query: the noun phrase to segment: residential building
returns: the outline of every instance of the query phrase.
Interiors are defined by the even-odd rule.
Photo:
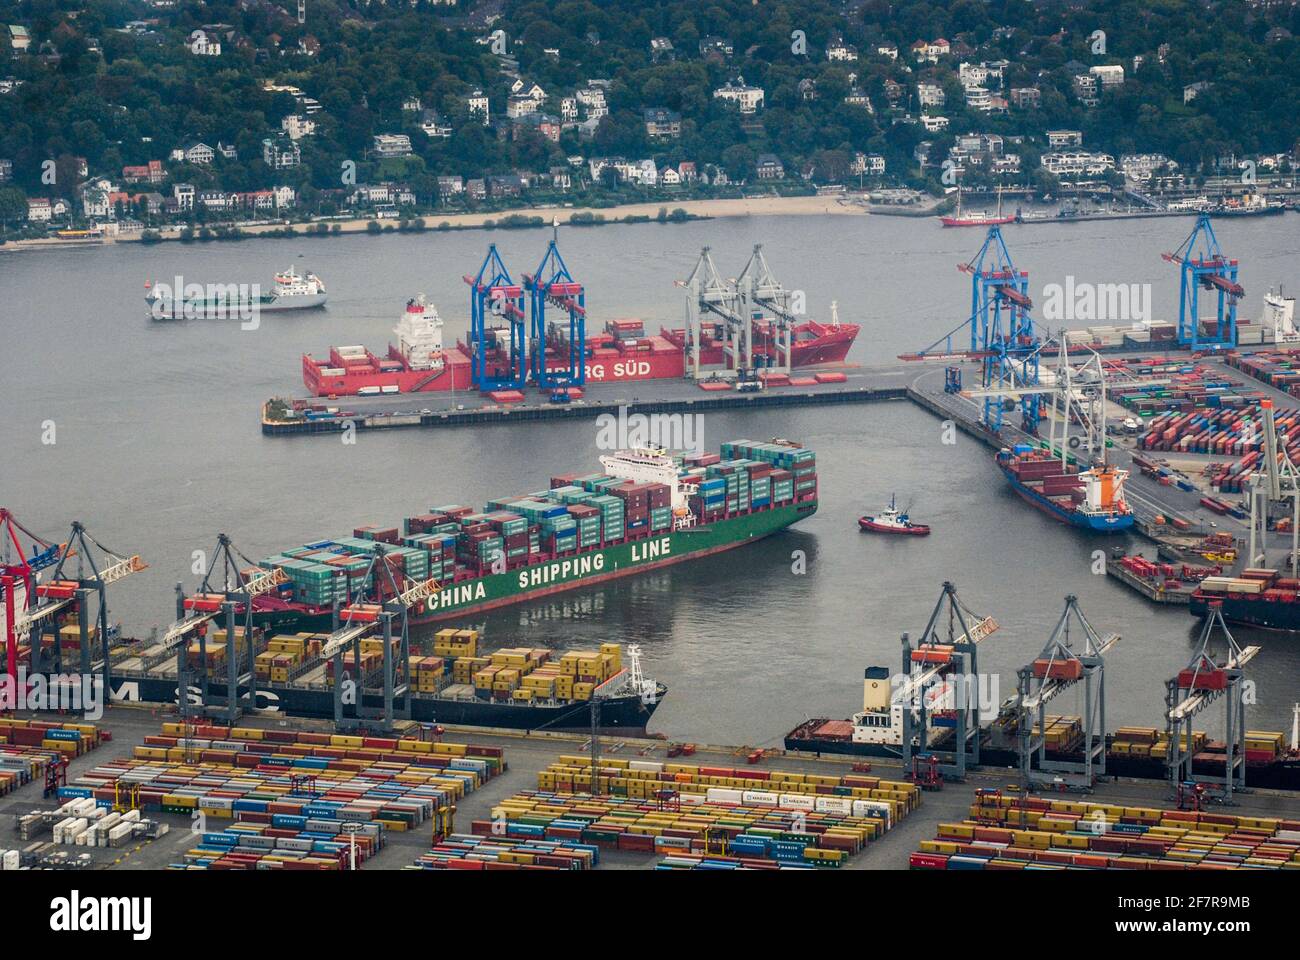
[[[1098,78],[1091,74],[1077,74],[1072,79],[1072,88],[1077,99],[1086,105],[1095,105],[1098,101]]]
[[[1151,154],[1134,154],[1121,156],[1119,166],[1124,175],[1130,179],[1141,182],[1148,182],[1156,172],[1164,168],[1170,172],[1177,171],[1179,164],[1163,154],[1153,153]]]
[[[26,52],[30,47],[31,40],[29,32],[25,26],[19,25],[9,25],[8,30],[10,43],[12,50],[16,53]]]
[[[0,183],[7,182],[12,179],[13,171],[13,164],[11,159],[0,159]]]
[[[741,114],[753,114],[764,105],[764,92],[763,88],[753,87],[745,84],[743,77],[739,77],[735,82],[729,81],[722,87],[713,90],[713,97],[736,105]]]
[[[699,40],[698,45],[698,51],[701,57],[717,56],[726,59],[733,55],[734,49],[731,41],[721,37],[709,35]]]
[[[479,117],[484,125],[488,125],[490,118],[490,102],[488,96],[480,89],[476,88],[460,98],[465,105],[468,112]]]
[[[216,154],[212,147],[199,141],[183,149],[178,157],[174,153],[173,157],[189,164],[200,165],[208,165],[212,163]]]
[[[462,176],[438,176],[437,181],[438,193],[441,200],[445,201],[449,199],[460,195],[465,192],[465,186]]]
[[[85,184],[81,188],[81,197],[84,216],[89,219],[104,218],[112,218],[113,206],[109,199],[110,195],[117,191],[111,181],[106,178],[95,178]]]
[[[282,118],[281,125],[282,132],[286,134],[291,140],[295,141],[316,134],[316,122],[306,116],[291,114]]]
[[[784,168],[780,160],[775,154],[765,153],[758,156],[755,170],[757,178],[761,180],[773,180],[784,179],[785,175]]]
[[[1059,176],[1073,176],[1098,177],[1103,176],[1115,168],[1115,162],[1112,155],[1075,150],[1044,153],[1041,158],[1041,166],[1052,174]]]
[[[837,62],[856,62],[859,58],[857,47],[844,42],[842,37],[835,37],[829,42],[825,52],[828,61]]]
[[[932,42],[918,41],[911,46],[912,53],[917,62],[927,62],[936,63],[941,57],[949,55],[952,47],[946,39],[941,38]]]
[[[1010,103],[1019,109],[1034,109],[1041,106],[1041,90],[1036,87],[1015,87],[1010,90]]]
[[[942,87],[936,83],[922,82],[917,85],[918,102],[921,107],[941,107],[945,105],[946,98]]]
[[[300,147],[297,142],[286,137],[282,137],[267,138],[262,141],[262,158],[265,164],[275,170],[288,169],[299,166],[301,159]]]
[[[1089,73],[1098,79],[1103,87],[1110,87],[1123,85],[1125,78],[1125,73],[1122,65],[1097,65],[1090,68]]]
[[[192,184],[184,183],[179,184],[174,184],[172,192],[176,207],[179,212],[189,211],[194,209],[195,199],[196,193],[195,188]]]
[[[651,39],[650,45],[652,61],[657,63],[662,61],[671,62],[675,60],[675,51],[672,43],[670,39],[666,37],[656,37]]]
[[[30,222],[49,222],[53,217],[53,207],[49,198],[29,198],[28,203],[28,211],[26,219]]]
[[[675,139],[681,135],[681,115],[665,108],[657,107],[648,107],[643,110],[643,119],[647,135],[652,138],[668,138]]]
[[[186,44],[190,53],[197,56],[220,56],[222,48],[220,41],[210,37],[204,30],[194,30],[189,34]]]
[[[1196,99],[1198,95],[1213,86],[1212,82],[1206,81],[1200,81],[1183,86],[1183,101],[1185,105]]]
[[[522,94],[517,95],[513,94],[507,98],[506,114],[509,119],[518,119],[538,111],[540,107],[540,101]]]
[[[454,132],[451,124],[444,121],[435,110],[423,109],[421,116],[421,130],[430,138],[450,138]]]
[[[938,132],[947,129],[950,120],[945,116],[922,115],[920,119],[921,124],[927,132]]]
[[[153,160],[142,166],[126,166],[122,168],[122,179],[128,183],[138,183],[145,182],[156,184],[163,182],[166,178],[166,172],[161,161]]]
[[[409,136],[404,134],[388,134],[376,134],[372,139],[372,153],[379,158],[392,158],[408,156],[413,152]]]
[[[1056,149],[1081,146],[1083,142],[1083,135],[1080,130],[1046,130],[1046,135],[1049,147]]]
[[[533,100],[539,105],[545,102],[547,95],[543,88],[537,83],[519,78],[515,78],[510,87],[510,95],[515,96],[522,96]]]
[[[877,46],[876,51],[877,55],[883,56],[892,60],[897,60],[898,56],[898,47],[892,44],[883,44]]]

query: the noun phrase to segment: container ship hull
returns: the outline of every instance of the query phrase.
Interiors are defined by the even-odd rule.
[[[590,730],[590,706],[585,700],[550,704],[523,704],[505,701],[451,699],[412,693],[411,698],[411,718],[417,721],[520,730]],[[258,707],[266,713],[329,719],[334,717],[334,699],[332,690],[317,690],[265,684],[258,686]],[[601,727],[626,733],[643,732],[668,689],[660,683],[652,703],[632,694],[604,698],[601,702]],[[175,704],[177,700],[177,686],[174,677],[115,675],[112,699],[116,702]],[[211,681],[208,689],[219,698],[225,695],[226,683]],[[382,697],[366,693],[363,700],[365,706],[382,707]],[[190,687],[191,698],[199,694],[197,687]]]
[[[1059,522],[1080,529],[1095,533],[1118,533],[1129,529],[1135,524],[1132,514],[1113,511],[1090,513],[1079,509],[1072,503],[1068,506],[1047,495],[1041,490],[1025,482],[1018,474],[1011,460],[1000,454],[995,461],[1013,490],[1028,503]]]
[[[1271,601],[1257,597],[1249,599],[1234,598],[1229,595],[1207,595],[1196,590],[1190,598],[1189,611],[1194,617],[1203,618],[1209,615],[1210,601],[1219,602],[1224,619],[1230,622],[1263,628],[1296,632],[1300,632],[1300,601]]]
[[[777,532],[817,511],[817,502],[813,500],[726,518],[704,525],[664,533],[594,551],[450,584],[426,600],[423,608],[412,612],[413,625],[431,624],[576,589],[594,586],[625,576],[637,574],[739,547]]]
[[[785,736],[784,743],[785,750],[810,753],[898,759],[902,756],[899,748],[877,743],[855,742],[849,738],[818,736],[814,732],[828,721],[823,717],[804,722]],[[1246,782],[1249,787],[1290,790],[1300,790],[1300,760],[1285,758],[1269,763],[1247,764]],[[1106,776],[1163,781],[1167,778],[1167,769],[1162,759],[1108,754],[1106,761]],[[981,766],[1014,769],[1019,769],[1019,754],[1014,750],[999,746],[982,746],[980,752]],[[1055,761],[1080,761],[1083,754],[1063,754],[1047,751],[1047,759]],[[1210,770],[1194,770],[1198,773],[1212,774]],[[1218,771],[1222,775],[1222,762]]]

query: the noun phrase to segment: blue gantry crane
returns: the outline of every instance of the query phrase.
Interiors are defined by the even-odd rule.
[[[463,278],[470,287],[472,378],[478,390],[521,389],[527,383],[529,354],[522,286],[514,283],[494,244],[490,244],[484,261],[476,276]],[[506,328],[490,326],[489,322],[494,316],[508,323],[509,345],[499,342],[498,337]]]
[[[1015,387],[1035,387],[1039,380],[1039,359],[1041,344],[1030,313],[1032,302],[1028,294],[1028,273],[1016,269],[998,226],[992,226],[975,258],[958,268],[972,277],[970,348],[972,354],[981,354],[983,363],[983,389],[1000,393],[984,397],[983,421],[990,430],[999,432],[1007,405],[1014,405]],[[1035,434],[1040,418],[1040,396],[1034,392],[1020,395],[1023,430]]]
[[[523,284],[529,295],[531,354],[531,376],[539,388],[550,389],[584,385],[585,377],[585,288],[573,278],[558,249],[555,233],[539,266],[533,275],[523,275]],[[548,304],[562,311],[567,320],[550,321],[555,331],[548,331],[546,311]],[[559,356],[552,367],[548,368],[546,354],[548,342],[555,344]]]
[[[1177,333],[1178,343],[1194,349],[1232,347],[1236,345],[1236,307],[1245,290],[1237,281],[1238,260],[1226,258],[1221,251],[1208,214],[1201,213],[1191,233],[1174,252],[1163,254],[1163,260],[1180,265],[1179,313]],[[1200,295],[1202,288],[1214,296],[1215,312],[1212,331],[1203,335],[1200,311]]]

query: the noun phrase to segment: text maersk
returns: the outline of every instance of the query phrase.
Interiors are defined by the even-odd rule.
[[[519,570],[517,580],[519,589],[526,590],[604,571],[607,557],[603,552],[580,557],[570,558]],[[480,601],[487,597],[483,580],[447,587],[426,600],[426,610],[430,612]],[[634,564],[666,557],[670,554],[672,542],[670,536],[631,545],[630,561]]]

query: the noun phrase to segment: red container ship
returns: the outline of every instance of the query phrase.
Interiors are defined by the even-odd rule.
[[[458,340],[454,347],[443,349],[442,321],[435,308],[421,297],[410,301],[394,330],[398,340],[382,356],[360,346],[331,347],[327,360],[303,354],[302,369],[305,387],[315,396],[376,395],[474,389],[472,379],[472,347]],[[627,319],[608,321],[602,332],[586,336],[585,382],[594,383],[673,379],[685,376],[685,329],[670,329],[648,336],[642,320]],[[830,323],[808,320],[792,326],[790,365],[796,368],[844,362],[861,326],[837,321],[833,304]],[[782,362],[773,321],[755,316],[752,329],[755,364]],[[726,330],[721,323],[703,327],[700,362],[710,366],[725,363],[727,346]],[[503,329],[486,352],[487,367],[504,373],[509,367],[509,333]],[[557,325],[552,325],[547,338],[546,357],[558,370],[567,367],[568,347]]]

